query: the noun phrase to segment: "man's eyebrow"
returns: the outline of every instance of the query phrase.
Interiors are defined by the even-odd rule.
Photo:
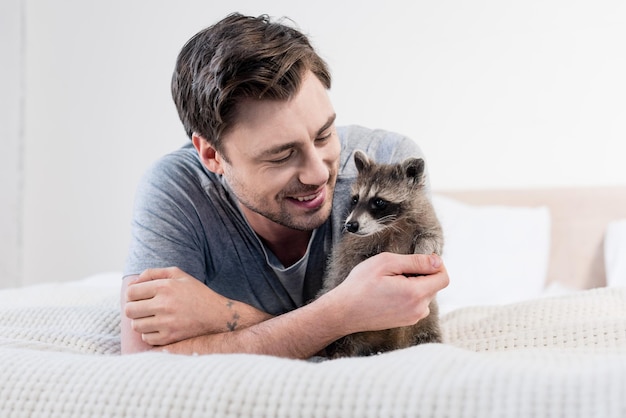
[[[295,147],[299,144],[296,140],[288,143],[282,144],[276,147],[268,149],[262,152],[259,157],[262,158],[268,158],[274,155],[279,154],[284,151]],[[336,119],[336,115],[335,113],[329,117],[327,121],[317,132],[316,136],[319,136],[325,131],[333,125]]]
[[[335,123],[336,117],[336,113],[333,113],[329,118],[325,124],[318,130],[317,135],[318,136],[320,135]]]

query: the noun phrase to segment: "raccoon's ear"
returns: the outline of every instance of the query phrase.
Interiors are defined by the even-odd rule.
[[[414,183],[417,184],[421,183],[423,176],[425,164],[423,159],[419,158],[409,158],[402,163],[402,166],[407,177],[409,179]]]
[[[359,173],[369,169],[371,165],[370,161],[368,157],[364,152],[360,150],[356,150],[354,153],[354,159],[356,167]]]

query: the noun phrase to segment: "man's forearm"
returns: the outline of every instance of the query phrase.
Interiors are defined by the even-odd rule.
[[[128,320],[122,320],[122,352],[143,351],[146,343],[158,349],[180,354],[237,353],[254,353],[296,358],[309,358],[337,339],[356,332],[381,330],[414,324],[429,314],[429,305],[436,293],[448,284],[449,278],[440,258],[435,255],[382,253],[366,260],[353,269],[344,282],[308,305],[274,318],[268,318],[268,314],[243,303],[230,300],[218,294],[177,268],[147,270],[137,278],[125,278],[122,290],[123,313]]]
[[[188,354],[243,353],[272,355],[281,357],[305,359],[313,356],[334,341],[347,333],[341,324],[346,324],[341,318],[341,314],[332,308],[329,297],[323,297],[310,304],[293,311],[249,327],[229,332],[199,336],[161,347],[155,347],[155,350],[163,350],[171,353]]]

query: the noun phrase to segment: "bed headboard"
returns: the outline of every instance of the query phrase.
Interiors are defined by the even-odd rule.
[[[578,289],[600,287],[606,285],[603,250],[603,241],[607,224],[612,220],[626,219],[626,186],[610,187],[567,188],[547,189],[512,190],[458,191],[436,191],[436,193],[450,197],[469,204],[478,205],[548,206],[551,216],[551,252],[548,273],[548,283],[556,282]]]

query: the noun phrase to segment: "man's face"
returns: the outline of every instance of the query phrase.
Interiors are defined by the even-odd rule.
[[[242,209],[254,230],[280,228],[276,224],[292,229],[304,231],[312,230],[323,224],[330,214],[340,155],[340,145],[334,123],[335,113],[325,88],[312,73],[308,73],[298,93],[290,101],[251,100],[241,104],[235,124],[224,137],[224,153],[228,161],[218,155],[223,174],[242,205]]]

